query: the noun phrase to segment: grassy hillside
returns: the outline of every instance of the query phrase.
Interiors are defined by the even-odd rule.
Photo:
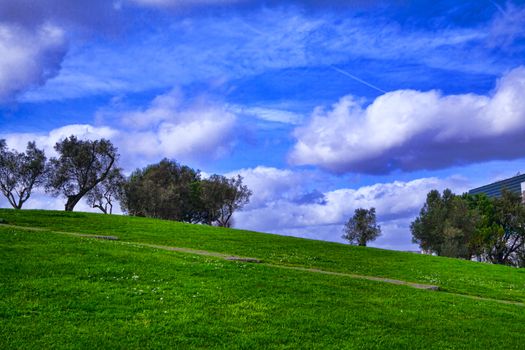
[[[525,342],[525,306],[516,304],[504,304],[501,300],[525,301],[525,270],[443,258],[365,248],[244,231],[183,224],[149,219],[78,213],[0,210],[0,218],[13,225],[44,228],[50,230],[38,232],[0,226],[0,348],[96,347],[117,348],[316,348],[320,349],[363,348],[495,348],[520,349]],[[138,242],[199,249],[258,258],[266,262],[279,265],[313,267],[324,270],[392,278],[439,285],[441,292],[429,291],[383,283],[302,271],[284,270],[262,264],[253,264],[137,246],[125,242]],[[104,241],[58,234],[50,231],[64,231],[118,236],[120,241]],[[465,296],[479,296],[498,300],[476,300]]]

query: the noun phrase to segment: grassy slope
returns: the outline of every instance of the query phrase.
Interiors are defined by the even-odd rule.
[[[9,224],[44,227],[57,230],[115,235],[124,241],[142,242],[201,249],[238,255],[260,258],[267,262],[279,264],[314,267],[332,271],[344,272],[393,278],[416,282],[438,285],[445,291],[492,298],[525,302],[525,269],[517,269],[501,266],[422,255],[369,248],[355,247],[341,244],[237,230],[226,229],[197,225],[192,225],[166,221],[122,216],[111,216],[83,213],[70,213],[47,211],[19,211],[0,209],[0,218],[4,218]]]
[[[420,290],[383,283],[272,268],[262,265],[223,261],[219,259],[136,247],[111,241],[104,241],[0,227],[0,348],[109,348],[120,349],[143,348],[304,349],[418,348],[431,349],[520,349],[525,341],[525,312],[522,306],[501,304],[490,301],[477,301],[454,295]]]

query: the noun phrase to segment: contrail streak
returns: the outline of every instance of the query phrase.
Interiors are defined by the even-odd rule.
[[[378,91],[383,93],[387,93],[388,92],[378,87],[363,80],[358,77],[347,72],[334,66],[330,65],[331,68],[340,73],[353,79],[354,80],[359,82]]]
[[[495,1],[489,0],[498,10],[501,13],[506,16],[506,13],[504,9],[498,4]]]

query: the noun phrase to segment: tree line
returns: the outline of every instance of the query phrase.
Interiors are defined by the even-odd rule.
[[[200,172],[171,160],[166,159],[141,169],[137,169],[128,177],[123,175],[122,169],[118,167],[119,155],[115,146],[108,140],[81,140],[73,135],[54,144],[54,148],[58,155],[48,160],[43,150],[37,148],[35,142],[28,142],[25,152],[19,152],[8,148],[5,140],[0,139],[0,190],[14,209],[21,209],[30,197],[35,188],[42,187],[45,192],[57,197],[61,196],[65,198],[65,211],[72,211],[83,198],[92,208],[97,208],[106,214],[112,214],[115,203],[119,203],[123,211],[131,215],[231,227],[233,213],[247,204],[252,193],[242,182],[242,176],[230,178],[219,175],[213,175],[208,178],[202,178]]]
[[[129,177],[124,176],[118,165],[119,153],[109,140],[81,140],[72,135],[54,144],[54,148],[58,155],[48,160],[43,150],[37,148],[35,142],[28,142],[25,152],[9,150],[5,140],[0,139],[0,190],[14,209],[21,209],[30,197],[35,188],[42,187],[49,194],[66,198],[65,211],[71,211],[84,198],[90,206],[110,215],[116,202],[128,215],[141,216],[229,227],[232,223],[232,214],[247,204],[252,193],[243,182],[240,176],[229,178],[217,174],[203,179],[199,171],[167,159],[134,171]],[[413,241],[426,251],[437,255],[516,266],[525,267],[525,208],[520,195],[504,189],[499,198],[490,198],[485,195],[457,195],[448,189],[441,194],[437,189],[430,191],[418,216],[410,225]],[[376,239],[382,232],[376,221],[375,209],[358,208],[345,226],[343,238],[351,243],[365,246],[367,242]]]
[[[520,194],[503,189],[500,197],[490,198],[483,194],[473,195],[466,194],[457,195],[447,188],[442,194],[436,190],[430,191],[418,217],[410,225],[414,243],[418,243],[422,249],[437,255],[472,260],[470,259],[520,267],[525,267],[525,208]]]

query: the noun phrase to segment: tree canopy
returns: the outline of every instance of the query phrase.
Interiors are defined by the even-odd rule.
[[[81,140],[72,134],[70,137],[56,143],[55,149],[59,155],[58,159],[54,157],[50,159],[50,170],[49,179],[46,186],[46,190],[50,193],[57,196],[62,195],[68,199],[65,205],[65,211],[72,211],[78,202],[89,192],[105,179],[116,164],[118,157],[117,150],[109,140],[102,139],[98,140]]]
[[[234,212],[247,204],[252,193],[247,186],[242,184],[242,177],[240,176],[229,178],[219,175],[213,175],[209,179],[202,180],[201,187],[200,196],[204,214],[204,222],[208,224],[217,223],[218,226],[227,227],[231,227],[231,218]]]
[[[151,217],[179,221],[194,222],[198,222],[200,217],[196,208],[196,200],[198,197],[198,184],[200,180],[200,173],[187,166],[181,165],[174,161],[163,159],[161,162],[147,166],[143,169],[138,169],[133,172],[124,187],[122,206],[123,210],[127,211],[130,215]]]
[[[476,233],[479,220],[479,216],[477,212],[470,210],[468,202],[463,197],[455,195],[451,190],[445,189],[442,195],[436,189],[428,193],[426,201],[419,215],[410,227],[413,237],[413,242],[418,244],[425,250],[444,256],[470,259],[476,252],[471,244]]]
[[[251,192],[242,182],[242,177],[238,177],[229,179],[219,175],[213,175],[206,179],[201,178],[200,172],[171,160],[165,159],[160,162],[134,171],[125,185],[123,193],[122,208],[131,215],[152,217],[194,223],[215,224],[219,226],[231,226],[231,218],[234,212],[248,203]]]
[[[8,150],[5,140],[0,140],[0,189],[13,208],[17,209],[21,209],[23,205],[30,197],[34,188],[44,183],[46,171],[46,157],[44,151],[37,148],[35,142],[28,142],[25,152],[21,153],[14,150]]]
[[[525,207],[522,202],[522,199],[520,195],[504,189],[500,197],[494,200],[494,216],[490,231],[486,238],[488,244],[486,252],[489,260],[495,263],[517,265],[525,267],[525,260],[523,260],[525,249]]]
[[[485,195],[456,195],[447,189],[441,194],[436,190],[429,191],[426,201],[417,218],[411,225],[411,229],[414,242],[419,244],[423,249],[439,255],[469,259],[475,257],[483,261],[488,261],[493,263],[520,266],[525,266],[525,209],[520,195],[503,189],[500,198],[490,198]]]
[[[362,208],[355,209],[353,217],[349,219],[344,228],[344,233],[342,237],[351,244],[356,244],[360,246],[366,246],[367,242],[375,240],[381,233],[381,228],[376,222],[376,213],[375,208],[366,209]]]

